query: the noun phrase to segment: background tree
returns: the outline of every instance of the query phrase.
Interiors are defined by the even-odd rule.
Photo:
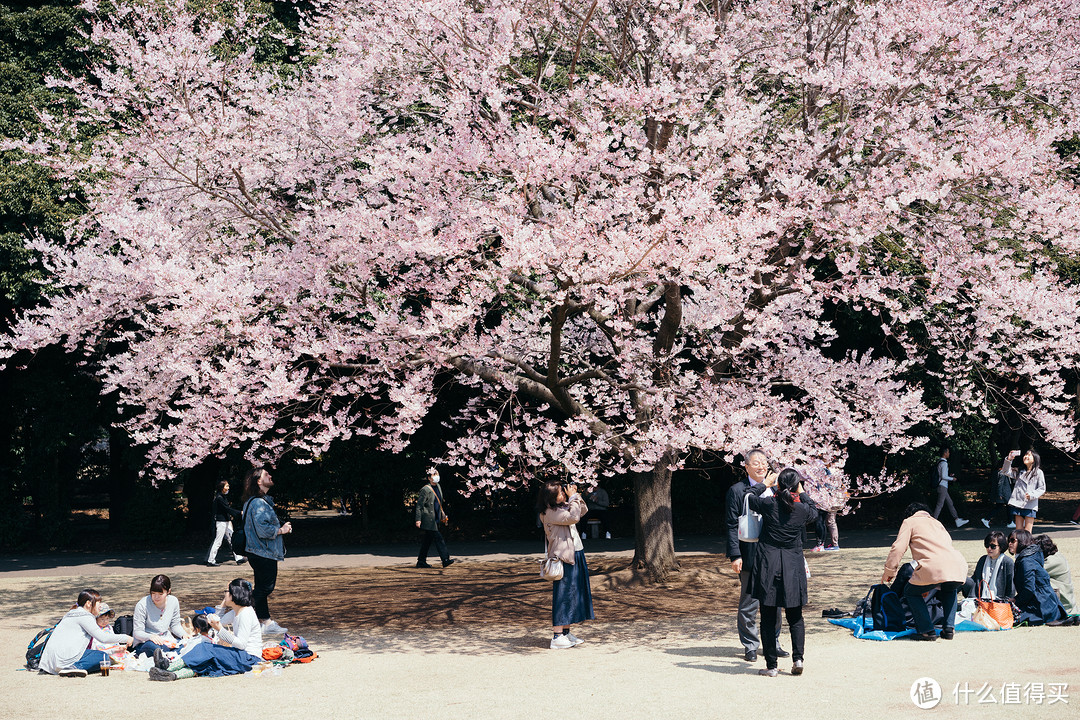
[[[659,578],[674,566],[670,510],[671,474],[698,450],[727,457],[756,444],[788,462],[842,467],[852,443],[894,453],[926,442],[915,428],[948,428],[955,418],[1006,403],[1060,446],[1075,445],[1075,420],[1064,372],[1078,364],[1078,289],[1057,272],[1056,257],[1076,255],[1078,208],[1073,164],[1053,148],[1077,133],[1077,23],[1053,0],[990,4],[979,0],[907,2],[447,2],[390,1],[323,3],[296,51],[297,71],[286,75],[256,63],[253,51],[222,52],[222,39],[248,49],[260,29],[249,14],[214,23],[179,4],[124,10],[93,35],[114,54],[114,66],[94,69],[101,85],[68,82],[91,112],[55,122],[74,139],[81,122],[110,122],[115,131],[88,151],[74,143],[27,145],[73,172],[100,173],[76,250],[38,247],[67,291],[18,324],[8,351],[56,343],[91,356],[106,388],[133,410],[126,427],[158,468],[189,467],[239,446],[255,458],[324,450],[334,439],[372,433],[399,450],[420,425],[447,377],[476,391],[449,427],[444,461],[467,469],[474,489],[497,491],[542,475],[568,475],[579,481],[626,472],[635,478],[637,563]],[[864,332],[838,344],[838,329],[854,315]],[[854,478],[856,490],[878,490],[894,478]],[[927,378],[943,393],[940,404],[923,395]]]

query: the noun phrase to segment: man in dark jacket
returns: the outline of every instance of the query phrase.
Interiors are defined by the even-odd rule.
[[[418,568],[431,568],[426,559],[433,540],[440,556],[444,568],[457,561],[450,558],[445,542],[439,530],[439,522],[448,523],[448,518],[444,510],[443,497],[439,486],[440,478],[439,473],[434,467],[430,467],[427,472],[428,483],[421,488],[417,502],[415,513],[415,526],[423,531],[423,536],[416,566]]]
[[[745,659],[749,662],[756,662],[760,644],[757,626],[759,602],[749,595],[747,588],[754,559],[757,543],[747,543],[738,541],[738,520],[744,509],[744,498],[751,486],[764,482],[770,471],[768,458],[762,449],[753,449],[744,457],[744,464],[748,478],[732,485],[726,497],[727,554],[732,564],[732,569],[740,577],[740,593],[737,623],[739,638],[745,650]],[[777,657],[789,657],[788,653],[777,644]],[[778,613],[775,637],[780,638],[780,617]]]

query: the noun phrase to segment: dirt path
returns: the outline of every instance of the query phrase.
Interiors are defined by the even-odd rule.
[[[0,669],[6,702],[0,705],[0,718],[72,718],[96,708],[139,714],[154,706],[197,718],[219,716],[241,706],[261,715],[284,713],[322,718],[534,718],[570,712],[583,717],[648,718],[702,718],[738,715],[822,718],[908,717],[919,713],[908,696],[913,682],[922,677],[935,678],[945,693],[934,717],[1013,718],[1019,713],[1036,718],[1076,718],[1080,713],[1080,628],[1028,628],[999,633],[963,633],[950,643],[864,642],[819,618],[823,607],[850,608],[879,575],[890,537],[881,532],[851,535],[842,552],[812,555],[805,676],[763,679],[742,659],[733,624],[737,584],[721,554],[681,554],[683,569],[665,589],[631,583],[628,551],[590,555],[597,620],[578,629],[586,644],[562,653],[546,649],[551,587],[536,577],[537,565],[511,553],[480,553],[446,570],[421,571],[408,566],[399,552],[388,561],[352,554],[286,562],[271,602],[278,620],[307,636],[321,657],[311,665],[291,667],[279,676],[249,676],[158,684],[133,671],[75,681],[19,671],[25,645],[37,630],[59,616],[81,587],[96,587],[114,607],[133,607],[155,571],[169,572],[184,612],[218,600],[229,578],[249,574],[245,568],[148,567],[144,560],[76,563],[58,561],[66,570],[52,575],[42,566],[0,572]],[[1051,532],[1074,567],[1080,568],[1080,532],[1060,525]],[[982,552],[982,530],[956,532],[957,545],[972,564]],[[1053,692],[1064,693],[1068,702],[1051,702]]]

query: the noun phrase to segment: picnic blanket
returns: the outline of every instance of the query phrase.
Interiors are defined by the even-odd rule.
[[[915,629],[906,629],[902,631],[887,631],[865,630],[863,623],[863,616],[853,618],[833,618],[828,621],[831,623],[852,630],[855,638],[878,641],[886,641],[904,637],[915,633]],[[955,625],[955,632],[982,631],[989,631],[984,626],[969,620],[963,620]],[[870,626],[872,626],[872,618],[868,618]],[[940,630],[935,627],[935,631]]]

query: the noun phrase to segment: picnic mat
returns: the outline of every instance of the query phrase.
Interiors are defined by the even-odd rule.
[[[862,617],[854,618],[829,618],[830,623],[852,630],[855,638],[879,641],[886,641],[904,637],[915,633],[915,629],[906,629],[902,631],[887,631],[865,630]],[[969,620],[963,620],[955,625],[955,632],[988,631],[988,628]]]

